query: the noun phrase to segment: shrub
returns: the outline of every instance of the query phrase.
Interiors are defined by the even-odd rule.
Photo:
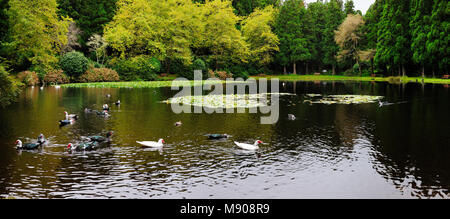
[[[92,68],[88,70],[85,73],[79,77],[78,81],[81,82],[85,83],[90,82],[112,82],[119,81],[120,79],[119,74],[115,71],[111,69],[107,68]]]
[[[8,105],[12,102],[14,101],[21,91],[20,86],[21,86],[20,82],[18,82],[12,78],[2,65],[0,65],[0,107],[4,107]]]
[[[119,74],[121,80],[129,81],[142,80],[155,80],[161,68],[161,62],[155,58],[144,56],[138,56],[130,59],[126,59],[116,60],[111,63],[113,67]]]
[[[178,73],[178,75],[186,78],[190,80],[193,80],[194,78],[194,74],[196,70],[201,70],[202,72],[202,79],[204,80],[208,78],[208,70],[205,63],[202,59],[199,58],[195,60],[194,61],[189,67],[177,68],[182,71],[174,73]]]
[[[22,82],[24,85],[29,86],[34,86],[38,84],[39,83],[39,79],[37,74],[36,72],[28,71],[23,71],[18,74],[17,77],[21,83]]]
[[[67,75],[65,74],[64,74],[63,70],[51,70],[45,75],[43,81],[47,84],[62,84],[69,83],[69,79]]]
[[[60,66],[62,69],[68,76],[78,78],[81,74],[85,73],[88,68],[88,65],[89,61],[82,53],[74,51],[73,51],[63,55],[60,60]]]
[[[215,72],[211,70],[208,71],[208,76],[211,78],[218,78],[222,80],[226,80],[226,78],[232,78],[233,76],[233,74],[226,71],[215,71]]]

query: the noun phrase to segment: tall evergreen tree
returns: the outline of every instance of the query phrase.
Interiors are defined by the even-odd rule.
[[[344,9],[345,15],[352,14],[356,14],[356,12],[354,8],[354,4],[353,0],[348,0],[345,2]]]
[[[343,9],[342,1],[338,0],[331,0],[325,4],[325,26],[323,32],[323,42],[322,47],[323,45],[322,61],[324,64],[332,67],[332,75],[336,74],[336,67],[338,62],[336,57],[339,50],[339,46],[335,42],[334,38],[334,34],[337,29],[344,19],[345,17]]]
[[[406,75],[405,65],[410,61],[410,45],[409,22],[409,1],[386,0],[385,4],[384,4],[382,16],[378,25],[378,34],[377,32],[378,39],[375,60],[377,64],[387,66],[392,73],[397,70],[399,74]]]
[[[410,23],[411,37],[411,44],[412,58],[415,63],[420,65],[422,70],[422,77],[426,76],[425,75],[425,66],[428,61],[430,61],[430,56],[426,48],[427,36],[430,31],[431,11],[433,4],[433,0],[411,0],[411,19]]]
[[[277,55],[278,60],[284,67],[284,71],[286,74],[286,65],[292,64],[294,74],[297,74],[297,68],[296,66],[297,62],[306,61],[310,59],[311,55],[308,46],[308,38],[305,33],[307,26],[305,25],[306,11],[303,0],[286,0],[281,7],[278,16],[276,20],[275,29],[280,41],[280,51]]]
[[[450,51],[449,47],[450,37],[449,31],[450,23],[449,19],[450,15],[450,2],[446,0],[434,0],[431,17],[430,25],[430,29],[427,36],[427,40],[426,47],[427,51],[430,55],[431,63],[433,64],[432,68],[433,78],[435,75],[435,71],[438,70],[444,73],[448,73],[449,64],[450,60]]]

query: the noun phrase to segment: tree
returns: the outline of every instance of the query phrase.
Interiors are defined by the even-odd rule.
[[[262,9],[268,6],[277,6],[281,3],[280,2],[279,0],[232,0],[232,5],[236,11],[236,14],[240,16],[247,16],[254,12],[257,9]]]
[[[311,56],[308,46],[308,39],[305,33],[307,26],[305,25],[306,13],[304,2],[301,0],[286,0],[281,7],[278,15],[276,19],[275,29],[280,41],[280,51],[277,56],[278,59],[284,67],[284,71],[286,74],[286,68],[285,66],[292,63],[293,67],[293,73],[297,75],[296,62],[309,60]]]
[[[10,77],[8,72],[6,70],[3,65],[0,64],[0,107],[4,107],[10,104],[13,102],[21,91],[18,83]]]
[[[91,52],[94,52],[96,56],[96,62],[101,64],[105,64],[104,63],[106,56],[106,49],[108,45],[102,36],[98,34],[95,34],[91,36],[86,44],[89,48],[90,53]]]
[[[354,4],[353,0],[347,0],[345,3],[344,7],[344,11],[345,15],[352,14],[356,14],[356,11],[354,9]]]
[[[335,75],[336,73],[336,67],[338,63],[336,58],[339,51],[339,46],[335,43],[334,39],[334,35],[340,24],[341,24],[345,17],[344,13],[342,9],[342,2],[337,0],[331,0],[325,4],[325,25],[323,32],[323,48],[322,46],[323,53],[322,58],[323,56],[322,62],[327,65],[331,65],[332,69],[332,74]]]
[[[342,60],[347,59],[351,59],[356,62],[359,67],[360,75],[362,72],[360,62],[360,58],[361,52],[359,43],[361,38],[362,33],[360,32],[361,28],[364,24],[364,22],[361,15],[357,14],[356,15],[348,14],[346,18],[335,33],[335,42],[340,46],[340,51],[338,55],[338,59]]]
[[[386,65],[388,69],[392,72],[396,69],[399,69],[398,74],[406,75],[405,65],[410,61],[410,52],[411,47],[408,16],[409,18],[409,1],[386,0],[383,9],[382,15],[379,22],[377,35],[378,37],[375,60],[378,65]]]
[[[103,34],[103,29],[105,24],[111,21],[115,13],[117,0],[58,0],[59,9],[58,14],[62,16],[68,16],[74,19],[76,25],[81,31],[78,38],[81,48],[85,52],[87,52],[89,48],[85,45],[93,34]]]
[[[409,24],[411,32],[411,44],[412,58],[415,63],[421,65],[422,69],[422,77],[425,77],[425,68],[426,62],[431,61],[426,46],[427,40],[427,36],[430,31],[431,13],[432,6],[433,0],[413,0],[411,3],[411,13],[412,17]]]
[[[150,55],[170,63],[170,60],[180,59],[186,64],[190,64],[192,60],[191,46],[193,46],[195,41],[201,39],[201,18],[198,6],[189,1],[177,0],[154,1],[140,0],[120,0],[118,3],[119,8],[112,21],[106,25],[104,37],[106,41],[122,58],[131,57],[139,55]],[[170,67],[170,64],[165,65]]]
[[[33,68],[43,76],[48,69],[52,69],[58,60],[56,55],[60,53],[64,45],[67,44],[67,38],[68,26],[72,20],[68,17],[58,17],[56,13],[57,7],[56,0],[43,0],[39,1],[29,0],[9,0],[10,7],[8,13],[11,32],[10,36],[12,41],[9,45],[13,47],[16,54],[17,62],[20,65],[25,63],[25,61],[30,61]]]
[[[278,47],[279,41],[278,37],[272,32],[272,27],[275,20],[275,10],[271,5],[262,10],[257,9],[244,20],[242,24],[242,32],[245,39],[249,46],[250,56],[249,61],[259,65],[266,65],[272,62],[274,53],[280,49]]]
[[[204,39],[201,44],[203,48],[207,48],[211,53],[210,57],[215,61],[215,67],[217,71],[221,67],[225,67],[225,65],[230,65],[234,63],[246,62],[247,57],[249,52],[247,43],[245,41],[241,33],[236,27],[241,18],[233,13],[233,9],[230,1],[214,0],[212,1],[207,1],[202,8],[203,14],[202,22],[205,24],[203,33]]]
[[[432,67],[433,77],[435,76],[434,74],[435,70],[439,70],[443,73],[447,73],[450,61],[450,52],[449,48],[450,36],[449,32],[450,22],[448,18],[450,15],[450,2],[443,0],[434,0],[430,21],[430,27],[429,31],[427,35],[426,48],[427,53],[430,55],[430,60],[433,65]]]

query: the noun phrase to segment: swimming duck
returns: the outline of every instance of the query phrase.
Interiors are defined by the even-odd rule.
[[[68,112],[67,111],[63,112],[65,113],[66,120],[73,119],[78,119],[78,115],[74,114],[68,114]]]
[[[38,136],[38,138],[37,142],[40,144],[46,144],[47,142],[47,141],[44,136],[45,135],[41,134]]]
[[[231,137],[230,136],[226,134],[209,134],[207,135],[209,139],[214,140],[222,139],[227,138]]]
[[[259,149],[259,144],[263,143],[262,141],[258,140],[253,144],[254,145],[244,143],[234,142],[237,146],[243,149],[248,150],[255,150]]]
[[[115,101],[115,105],[118,106],[119,106],[121,102],[120,101],[119,99],[116,103]]]
[[[21,140],[17,140],[15,143],[18,150],[34,150],[38,148],[40,148],[38,147],[42,145],[39,143],[28,143],[22,144],[22,141]]]
[[[108,111],[106,110],[102,110],[104,111],[96,111],[96,114],[100,116],[103,116],[108,117],[109,115]]]
[[[110,142],[111,140],[111,136],[112,138],[113,133],[114,132],[110,131],[106,134],[106,138],[105,136],[92,136],[86,137],[92,142],[100,142],[98,143],[106,142]]]
[[[163,147],[163,143],[164,143],[166,142],[162,139],[158,139],[160,140],[158,142],[150,141],[137,141],[135,142],[144,146],[149,147],[158,148]]]
[[[67,119],[65,120],[60,120],[59,123],[60,126],[64,126],[67,125],[72,124],[76,121],[72,119]]]
[[[177,127],[182,125],[182,122],[180,121],[177,122],[176,121],[174,125],[177,126]]]
[[[104,104],[102,108],[104,110],[109,111],[110,109],[108,104]]]
[[[75,145],[71,143],[68,144],[67,148],[70,152],[75,151],[87,151],[94,150],[98,147],[99,143],[94,141],[92,142],[83,142],[76,145]]]
[[[292,114],[288,114],[288,119],[293,121],[294,120],[297,118]]]
[[[96,110],[92,110],[92,109],[85,108],[84,112],[87,113],[96,113]]]

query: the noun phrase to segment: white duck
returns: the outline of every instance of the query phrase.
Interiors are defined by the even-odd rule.
[[[77,119],[78,117],[78,115],[74,114],[68,114],[68,112],[67,111],[63,112],[65,113],[66,120],[73,119]]]
[[[244,143],[234,142],[237,146],[243,149],[248,150],[255,150],[259,149],[259,144],[263,143],[262,141],[258,140],[253,144],[254,145]]]
[[[150,141],[137,141],[135,142],[144,146],[149,147],[158,148],[163,147],[163,143],[164,143],[166,142],[162,139],[158,139],[160,140],[158,142]]]

